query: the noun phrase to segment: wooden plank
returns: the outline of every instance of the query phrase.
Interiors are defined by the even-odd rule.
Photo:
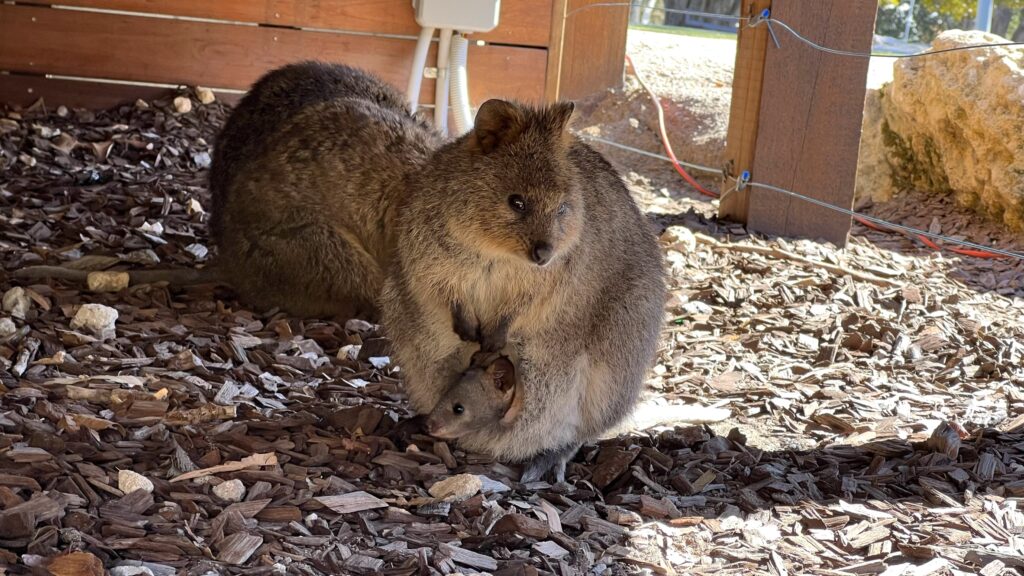
[[[770,47],[766,58],[757,143],[752,175],[754,181],[777,186],[846,208],[852,207],[868,66],[868,59],[830,55],[814,49],[780,31],[782,48]],[[810,3],[799,0],[774,0],[772,17],[784,21],[816,43],[845,50],[867,52],[871,49],[877,3],[872,0],[820,0]],[[852,224],[849,216],[768,190],[756,189],[751,193],[748,224],[751,229],[770,234],[823,239],[844,247]]]
[[[121,83],[99,82],[84,80],[60,79],[13,74],[0,76],[0,105],[6,104],[18,107],[27,107],[36,102],[39,98],[43,98],[45,105],[51,108],[62,105],[72,108],[104,109],[127,103],[131,103],[140,98],[147,101],[168,97],[176,93],[173,89],[165,87]],[[235,103],[241,96],[237,93],[216,92],[217,99],[229,103]]]
[[[750,27],[744,23],[739,26],[729,122],[726,143],[726,156],[727,176],[738,177],[742,172],[751,170],[756,146],[764,67],[769,33],[766,26]],[[748,217],[750,188],[741,191],[727,192],[720,200],[719,217],[745,223]],[[752,17],[771,7],[771,0],[743,0],[740,15]],[[721,190],[733,190],[734,182],[727,177],[723,183]]]
[[[298,0],[184,0],[65,0],[58,2],[35,0],[19,0],[19,3],[46,4],[180,16],[287,26],[372,33],[416,36],[419,32],[410,0],[342,0],[320,1]],[[507,0],[500,5],[499,26],[490,32],[473,36],[473,38],[497,43],[541,47],[548,46],[550,26],[550,0]]]
[[[562,63],[563,43],[567,8],[569,0],[553,0],[550,36],[548,48],[547,74],[545,96],[546,101],[553,102],[558,99]]]
[[[348,64],[370,70],[399,88],[404,87],[415,44],[414,40],[216,23],[61,10],[0,4],[0,69],[24,73],[65,75],[246,90],[261,74],[280,65],[311,58]],[[543,99],[546,53],[543,49],[471,44],[469,51],[470,94],[474,105],[494,96],[538,102]],[[433,102],[434,81],[425,79],[420,102]]]
[[[619,87],[623,84],[624,61],[629,10],[628,6],[609,6],[607,0],[568,0],[566,8],[561,46],[561,66],[557,74],[557,99],[566,100],[581,99],[605,89]],[[588,4],[596,6],[587,9]]]

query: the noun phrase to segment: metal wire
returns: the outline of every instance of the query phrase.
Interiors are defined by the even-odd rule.
[[[882,54],[870,52],[860,52],[841,50],[821,45],[805,37],[783,21],[769,17],[752,22],[749,26],[754,27],[764,24],[771,28],[772,24],[778,25],[802,42],[820,51],[835,55],[862,58],[884,58],[899,59],[914,58],[954,52],[987,48],[1018,46],[1024,46],[1024,42],[1012,42],[977,44],[943,49],[926,51],[910,54]]]
[[[979,244],[946,236],[891,222],[875,217],[867,215],[785,189],[775,186],[751,181],[747,185],[752,187],[766,189],[808,202],[821,207],[871,222],[878,225],[948,243],[967,247],[1021,260],[1024,260],[1024,254]]]
[[[613,147],[632,152],[641,155],[672,163],[672,159],[663,155],[646,151],[641,149],[591,135],[577,132],[576,135],[583,139],[598,142]],[[724,177],[725,174],[723,169],[677,160],[680,165],[696,170]]]
[[[746,186],[770,190],[791,197],[831,210],[884,227],[932,239],[1020,260],[1024,260],[1024,254],[933,233],[912,227],[894,223],[873,216],[867,215],[789,190],[771,185],[752,181],[746,183]],[[673,161],[668,157],[602,138],[577,132],[578,137],[593,141],[648,157],[654,158],[670,163]],[[724,176],[724,170],[681,161],[677,161],[681,164],[693,169]],[[735,191],[735,187],[723,196]]]
[[[654,12],[689,15],[697,17],[713,18],[738,22],[745,21],[749,18],[738,16],[703,12],[685,9],[673,9],[653,7],[649,9]],[[644,6],[630,2],[605,2],[582,6],[566,13],[566,18],[580,12],[594,8],[603,7],[641,7],[647,10]]]
[[[772,31],[772,24],[777,24],[798,40],[820,51],[835,55],[850,57],[867,58],[880,58],[901,59],[914,58],[961,51],[988,48],[1024,46],[1024,42],[1014,42],[988,43],[926,51],[910,54],[889,54],[869,52],[861,52],[842,50],[825,46],[817,43],[804,36],[785,22],[770,16],[753,18],[748,17],[713,13],[684,9],[675,9],[652,7],[651,11],[725,20],[733,22],[740,22],[749,21],[749,26],[754,27],[765,25]],[[610,7],[640,7],[647,8],[633,2],[603,2],[582,6],[566,13],[567,18],[581,12],[595,8]]]

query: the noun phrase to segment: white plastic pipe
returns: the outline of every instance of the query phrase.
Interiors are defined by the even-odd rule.
[[[451,104],[456,132],[453,136],[461,136],[473,128],[474,122],[469,99],[467,71],[467,56],[469,41],[461,33],[455,35],[451,41],[451,52],[449,62],[449,70],[451,82]]]
[[[415,114],[417,110],[424,68],[426,64],[427,54],[436,28],[430,27],[424,27],[421,31],[415,49],[412,65],[409,76],[406,94],[409,104],[410,113]]]
[[[448,121],[449,79],[449,53],[453,30],[449,29],[440,29],[439,44],[437,55],[437,76],[435,90],[435,99],[434,120],[435,126],[443,135],[448,133]]]

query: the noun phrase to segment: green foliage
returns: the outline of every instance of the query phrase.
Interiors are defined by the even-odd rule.
[[[970,27],[975,16],[978,0],[917,0],[914,11],[910,37],[911,41],[930,43],[937,34],[947,29]],[[910,0],[880,0],[876,26],[876,33],[892,37],[903,37]],[[1006,8],[1014,11],[1013,22],[1021,19],[1017,13],[1024,9],[1024,0],[995,0],[994,4],[996,8]],[[1006,30],[1002,30],[998,33],[1006,34]],[[1016,29],[1015,25],[1008,29]]]
[[[955,20],[962,20],[966,18],[974,17],[978,2],[974,0],[918,0],[917,4],[926,9]],[[1002,6],[1013,9],[1019,9],[1024,8],[1024,0],[997,0],[993,3],[997,6]],[[880,6],[897,6],[902,3],[906,3],[905,0],[880,0]]]

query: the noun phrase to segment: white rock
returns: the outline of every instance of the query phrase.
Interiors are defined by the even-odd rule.
[[[684,226],[670,226],[663,235],[664,240],[674,249],[685,254],[692,252],[696,249],[697,243],[693,232],[688,228]]]
[[[126,494],[139,490],[143,490],[152,494],[154,487],[152,481],[142,475],[130,470],[120,470],[118,474],[118,486],[120,490]]]
[[[177,96],[173,101],[173,105],[176,112],[180,114],[185,114],[189,113],[192,109],[192,104],[190,98],[186,96]]]
[[[89,290],[93,292],[118,292],[128,287],[130,282],[130,275],[126,272],[93,271],[87,275],[87,285]]]
[[[210,89],[205,87],[201,87],[197,86],[195,89],[195,93],[197,98],[201,103],[205,105],[213,103],[216,99],[214,92]]]
[[[5,338],[13,334],[17,331],[17,327],[15,323],[9,318],[0,318],[0,338]]]
[[[242,481],[237,479],[223,482],[212,489],[214,495],[223,500],[231,502],[240,502],[246,493],[246,488]]]
[[[84,304],[77,311],[70,324],[73,330],[85,329],[100,338],[105,339],[113,338],[115,334],[115,324],[119,314],[116,309],[100,304]]]
[[[471,497],[481,491],[482,487],[482,482],[478,476],[471,474],[460,474],[442,480],[432,485],[428,491],[432,497],[444,500],[461,501]]]
[[[21,287],[13,287],[6,292],[2,299],[3,310],[9,313],[15,318],[24,319],[31,307],[31,300],[24,289]]]

